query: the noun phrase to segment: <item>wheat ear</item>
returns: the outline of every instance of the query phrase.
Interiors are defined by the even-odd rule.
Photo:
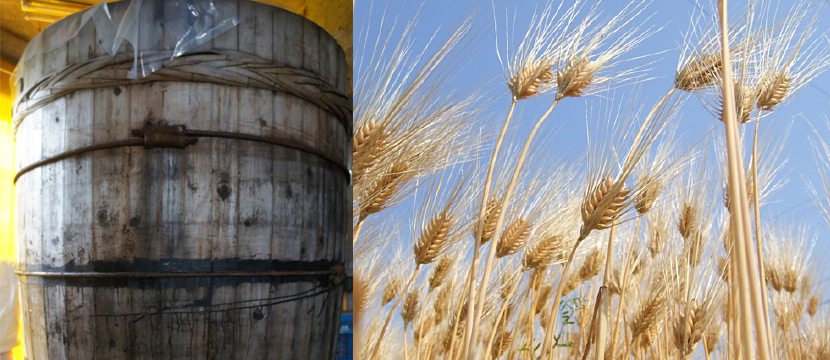
[[[483,221],[483,225],[478,223],[482,220],[477,221],[473,228],[474,238],[480,238],[482,244],[488,242],[493,237],[497,218],[501,209],[501,201],[495,197],[491,197],[487,204]],[[483,233],[479,232],[483,229]]]
[[[516,253],[524,246],[530,235],[532,223],[523,219],[518,219],[509,225],[501,236],[497,245],[497,258],[501,258]]]

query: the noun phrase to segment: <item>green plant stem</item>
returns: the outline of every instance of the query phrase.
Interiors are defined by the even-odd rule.
[[[765,275],[765,268],[762,244],[762,232],[760,212],[759,189],[759,177],[757,145],[759,128],[762,114],[762,110],[758,108],[758,114],[754,129],[752,155],[752,187],[755,223],[756,255],[759,266],[759,271],[761,283],[761,291],[763,303],[763,309],[765,316],[767,331],[768,336],[772,336],[771,327],[769,320],[768,293]],[[772,339],[770,338],[768,340],[772,345]]]
[[[485,178],[485,182],[479,215],[479,220],[478,224],[479,228],[478,235],[475,239],[473,257],[470,268],[468,278],[469,295],[468,308],[468,319],[473,320],[470,316],[474,316],[475,312],[475,302],[476,298],[472,296],[475,282],[475,271],[477,267],[481,244],[481,236],[483,235],[484,221],[486,214],[487,202],[490,195],[492,183],[492,177],[502,143],[508,127],[513,115],[517,102],[517,98],[513,97],[509,111],[496,142],[490,161]],[[468,321],[464,334],[464,340],[462,348],[462,355],[465,355],[469,350],[469,346],[472,342],[473,334],[476,330],[472,321]],[[486,289],[486,282],[482,282],[481,287]],[[495,244],[491,244],[491,248],[495,249]],[[493,238],[498,235],[494,232]]]
[[[416,264],[415,270],[414,269],[410,278],[405,286],[398,296],[396,296],[396,300],[392,307],[389,311],[387,315],[383,326],[380,333],[377,341],[373,349],[370,359],[376,359],[377,354],[379,350],[384,336],[394,311],[399,303],[401,298],[405,295],[409,287],[414,280],[420,268],[420,264]]]
[[[508,205],[512,197],[517,181],[533,139],[541,126],[548,117],[557,104],[559,100],[554,100],[542,117],[537,122],[528,137],[519,158],[507,188],[493,234],[493,242],[498,238],[504,225]],[[476,344],[477,337],[483,311],[483,302],[488,282],[492,272],[496,253],[497,245],[493,243],[490,247],[482,281],[476,298],[475,311],[472,313],[474,322],[472,330],[472,334],[465,348],[472,350],[471,346]],[[475,351],[468,351],[467,360],[474,360],[478,358]],[[486,210],[486,198],[482,203],[482,211]]]

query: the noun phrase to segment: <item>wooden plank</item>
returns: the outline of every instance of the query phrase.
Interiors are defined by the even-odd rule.
[[[288,46],[288,30],[289,26],[288,22],[288,18],[294,16],[287,11],[281,9],[277,9],[273,11],[271,24],[273,37],[272,54],[271,59],[276,63],[284,65],[288,65],[292,55],[289,51]]]
[[[93,218],[91,211],[93,204],[92,194],[89,190],[89,182],[93,175],[92,154],[85,154],[62,160],[64,171],[72,175],[66,177],[64,181],[63,200],[63,236],[64,241],[63,246],[64,263],[69,263],[73,261],[77,265],[86,265],[95,253],[92,229],[92,222]],[[92,124],[93,114],[93,93],[87,89],[69,94],[66,98],[66,110],[64,142],[68,147],[76,148],[93,144],[93,128]]]
[[[134,233],[133,237],[125,238],[125,248],[134,248],[134,258],[156,260],[160,259],[161,241],[163,237],[162,228],[159,223],[162,209],[162,192],[158,185],[159,181],[157,176],[161,171],[161,161],[158,156],[153,155],[163,150],[132,149],[129,153],[131,157],[130,188],[130,215],[128,225]],[[157,122],[163,115],[163,110],[165,102],[164,97],[167,90],[167,83],[155,82],[131,87],[131,98],[129,115],[131,128],[141,128],[145,121]],[[130,257],[128,252],[125,256]]]
[[[26,353],[33,359],[37,359],[48,358],[48,352],[46,323],[44,289],[40,284],[29,283],[27,291],[28,298],[30,327],[29,337],[27,337],[27,341],[31,343],[31,352]]]
[[[212,42],[212,49],[231,50],[235,51],[239,49],[238,43],[239,31],[239,26],[234,26],[213,39]],[[219,10],[218,14],[222,15],[233,16],[235,13],[238,18],[239,14],[240,1],[236,0],[226,0],[228,1],[216,2],[215,4]],[[214,22],[216,22],[227,19],[214,19]],[[239,20],[245,20],[240,18]]]
[[[303,340],[297,339],[303,335],[294,326],[294,322],[298,317],[306,320],[310,320],[301,313],[302,309],[302,300],[286,302],[271,307],[270,318],[267,325],[267,335],[270,340],[268,347],[274,349],[298,349],[295,345]],[[272,281],[269,294],[272,302],[276,301],[278,297],[298,293],[300,289],[299,283],[286,283],[280,284]],[[288,354],[281,354],[281,356],[288,356]]]
[[[302,55],[302,68],[317,74],[320,73],[319,39],[321,30],[317,25],[309,21],[302,21],[302,43],[301,47]]]
[[[41,211],[47,218],[43,219],[42,228],[44,239],[48,240],[44,245],[44,260],[52,266],[63,266],[65,262],[63,251],[63,244],[65,240],[63,234],[64,217],[63,210],[65,171],[64,162],[57,162],[43,167],[42,192],[44,200],[41,207]],[[67,124],[66,113],[66,98],[60,98],[50,103],[43,108],[42,124],[44,128],[43,149],[43,157],[50,157],[66,150],[69,145],[64,142]]]
[[[235,286],[235,305],[239,310],[229,311],[226,315],[234,317],[233,350],[231,354],[233,359],[244,360],[250,359],[248,351],[257,340],[252,338],[251,325],[253,313],[253,309],[249,308],[257,301],[251,295],[251,283],[240,283]]]
[[[114,149],[93,152],[88,155],[92,157],[93,167],[91,182],[96,185],[91,187],[92,201],[92,207],[86,210],[92,212],[93,219],[92,236],[95,260],[119,261],[125,258],[122,252],[123,237],[122,224],[126,224],[123,211],[124,199],[129,195],[121,193],[128,189],[122,189],[121,178],[121,173],[124,166],[123,162],[122,149]],[[92,91],[92,135],[94,144],[102,144],[120,140],[129,136],[129,130],[124,128],[122,124],[128,123],[124,115],[128,110],[129,103],[126,98],[120,96],[121,92],[120,88],[100,88],[86,91]]]
[[[108,287],[97,287],[92,289],[93,293],[92,306],[92,311],[94,316],[89,319],[93,326],[93,331],[89,334],[93,339],[93,352],[95,357],[115,360],[119,360],[124,358],[120,353],[114,350],[121,340],[118,335],[113,324],[115,309],[115,298],[118,294],[116,288]]]
[[[237,49],[241,52],[254,55],[256,54],[255,41],[256,22],[257,12],[262,10],[254,2],[243,1],[238,4],[238,14],[241,22],[236,26],[237,30]]]
[[[94,330],[94,323],[91,319],[93,314],[94,299],[93,290],[87,287],[79,287],[67,286],[65,289],[66,298],[65,311],[67,321],[66,330],[66,351],[68,359],[93,359],[93,345],[94,339],[91,335]]]
[[[324,30],[319,30],[319,41],[317,53],[319,60],[320,77],[327,83],[332,86],[337,86],[337,78],[338,64],[336,63],[337,57],[336,51],[337,47],[336,41]]]
[[[240,145],[238,141],[227,139],[214,139],[212,150],[211,190],[213,194],[213,217],[214,221],[211,253],[212,259],[238,258],[238,235],[237,231],[239,204],[238,149]],[[234,87],[215,87],[214,114],[212,118],[218,131],[238,132],[238,89]]]
[[[273,60],[274,34],[272,20],[275,12],[281,11],[273,7],[260,4],[256,4],[257,15],[253,20],[254,24],[253,42],[254,40],[254,50],[253,54],[264,59]],[[246,1],[239,4],[247,3]]]
[[[270,358],[272,354],[268,345],[270,341],[267,330],[268,325],[272,320],[274,306],[269,306],[265,305],[268,301],[270,286],[269,282],[258,282],[256,283],[251,283],[250,293],[253,299],[258,299],[257,306],[251,309],[250,332],[249,330],[251,341],[248,342],[247,350],[245,350],[246,358],[252,360],[265,360]]]
[[[16,199],[24,205],[23,212],[18,212],[18,217],[22,214],[22,221],[18,219],[17,230],[16,234],[22,235],[23,242],[25,249],[23,253],[24,257],[17,261],[28,265],[43,265],[41,225],[43,216],[40,212],[42,201],[42,193],[40,189],[43,168],[36,168],[19,178]],[[19,150],[15,153],[22,159],[21,166],[27,166],[42,159],[43,143],[43,130],[41,119],[44,109],[39,109],[28,116],[21,125],[21,129],[25,132],[26,151]]]
[[[227,358],[233,354],[234,346],[234,319],[227,309],[228,305],[234,301],[235,295],[235,287],[226,285],[216,285],[217,280],[214,280],[210,305],[211,305],[211,312],[209,312],[209,326],[207,346],[209,359],[220,359]]]
[[[159,253],[158,258],[192,258],[196,241],[188,241],[183,223],[186,219],[187,210],[186,181],[182,181],[189,169],[185,152],[173,149],[162,149],[154,152],[152,156],[160,160],[160,172],[156,174],[156,186],[160,187],[161,195],[160,209],[161,213],[160,222],[161,229],[158,249]],[[161,118],[170,123],[176,125],[180,124],[182,115],[189,112],[184,106],[188,103],[187,99],[193,91],[198,92],[198,85],[186,83],[170,83],[164,93],[164,97]]]
[[[183,217],[183,237],[193,240],[186,243],[181,255],[187,258],[198,259],[210,259],[212,246],[211,241],[213,219],[212,204],[216,194],[216,189],[212,187],[212,177],[204,174],[211,174],[213,170],[212,149],[213,139],[202,139],[194,145],[189,147],[184,153],[188,167],[186,175],[186,191],[185,197],[187,204],[187,210]],[[187,98],[181,103],[182,108],[179,116],[181,120],[194,128],[207,129],[213,129],[216,123],[213,119],[213,106],[209,106],[214,100],[213,85],[192,85],[180,88],[187,91]]]
[[[305,46],[303,32],[305,29],[303,25],[304,19],[287,12],[282,20],[284,21],[283,34],[283,41],[281,45],[282,51],[285,55],[283,58],[285,65],[296,68],[303,68],[304,62],[303,58]]]
[[[273,145],[254,143],[239,144],[239,173],[240,178],[239,203],[244,205],[240,210],[240,220],[243,224],[239,228],[239,244],[238,255],[240,259],[247,259],[268,260],[271,255],[271,225],[272,209],[271,205],[273,188],[273,163],[269,156],[262,156],[272,151]],[[273,123],[273,97],[270,91],[254,89],[239,89],[240,101],[238,112],[238,118],[240,122],[240,132],[258,135],[268,136],[270,128],[268,124]]]

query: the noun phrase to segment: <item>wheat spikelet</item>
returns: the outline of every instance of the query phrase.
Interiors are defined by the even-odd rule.
[[[449,243],[450,230],[453,225],[453,216],[445,209],[444,211],[437,213],[427,226],[423,229],[420,237],[414,247],[414,253],[416,264],[428,264],[434,261],[437,257]]]
[[[734,92],[736,111],[736,118],[741,124],[749,122],[751,119],[751,113],[753,109],[757,95],[757,91],[750,86],[735,80],[734,85]],[[717,113],[715,114],[719,120],[723,121],[724,115],[722,96],[717,101]]]
[[[419,322],[416,322],[416,326],[413,327],[413,337],[417,344],[420,340],[420,339],[424,338],[427,333],[429,333],[435,323],[435,317],[431,316],[425,316],[421,317],[423,320]]]
[[[593,230],[599,230],[608,228],[620,215],[621,210],[626,206],[627,197],[629,192],[622,189],[616,190],[614,180],[607,178],[599,183],[585,200],[581,208],[581,214],[583,222],[583,226],[580,235],[580,239],[584,239]]]
[[[482,227],[480,218],[477,220],[473,230],[475,238],[480,238],[482,244],[486,243],[493,237],[497,220],[501,212],[501,207],[502,203],[500,199],[494,197],[489,199],[486,207],[484,219]],[[479,232],[483,227],[483,233],[479,237]]]
[[[573,273],[562,281],[566,281],[564,282],[562,295],[566,295],[570,293],[575,290],[582,283],[581,278],[577,273]]]
[[[522,260],[522,263],[524,271],[533,269],[538,270],[543,270],[556,260],[560,259],[564,254],[565,248],[565,244],[561,236],[550,236],[543,240],[534,244],[527,249]]]
[[[444,281],[448,275],[449,271],[453,264],[453,257],[445,255],[438,261],[429,277],[430,291],[440,286]]]
[[[406,296],[400,313],[405,325],[407,325],[412,322],[415,318],[419,310],[419,291],[416,289],[409,292]]]
[[[497,245],[497,250],[496,257],[501,258],[516,253],[523,247],[530,235],[532,225],[529,221],[522,219],[518,219],[511,224],[510,224],[501,237]]]
[[[694,60],[689,62],[676,73],[674,85],[677,89],[690,92],[714,85],[715,80],[719,78],[722,68],[722,60],[720,54],[710,54],[699,56]]]
[[[716,326],[706,331],[704,336],[705,342],[704,341],[705,346],[705,350],[707,354],[711,354],[715,349],[717,347],[718,341],[720,337],[721,328],[720,326]]]
[[[648,232],[649,236],[648,249],[652,257],[653,258],[662,252],[664,246],[669,236],[670,223],[659,213],[649,218],[647,223],[649,231]]]
[[[452,286],[443,286],[439,291],[437,296],[433,304],[433,308],[435,313],[436,319],[436,323],[440,323],[446,317],[449,312],[450,299],[452,296]]]
[[[507,330],[501,329],[499,333],[495,338],[492,347],[491,354],[493,358],[498,358],[512,345],[513,341],[513,337],[511,333]]]
[[[402,287],[402,280],[398,277],[391,277],[387,282],[382,293],[382,305],[385,305],[395,299],[395,298]]]
[[[780,276],[779,278],[779,273],[775,270],[773,264],[767,263],[765,266],[765,279],[768,284],[773,287],[774,291],[780,292],[782,288],[782,280]]]
[[[602,269],[605,260],[605,256],[602,250],[598,247],[587,254],[583,263],[577,273],[580,281],[583,282],[589,280],[598,274]]]
[[[542,328],[546,328],[551,315],[551,311],[549,307],[543,307],[541,312],[539,314],[539,320],[542,327]]]
[[[550,285],[546,284],[541,287],[538,293],[536,303],[534,310],[534,314],[539,314],[543,308],[545,308],[549,298],[551,297],[553,288]]]
[[[812,317],[815,316],[818,311],[819,301],[818,297],[814,295],[809,298],[808,303],[807,310],[808,314]]]
[[[372,121],[366,121],[358,130],[354,135],[353,144],[353,177],[355,182],[359,182],[365,173],[365,171],[375,165],[387,149],[389,134],[385,131],[385,127]]]
[[[659,331],[655,327],[651,327],[646,331],[639,335],[639,345],[641,349],[646,350],[651,347],[652,343],[656,342],[660,335]]]
[[[561,99],[567,97],[577,97],[581,96],[586,88],[590,85],[595,74],[599,69],[598,65],[581,56],[570,58],[564,68],[557,72],[557,91],[556,98]]]
[[[553,79],[552,69],[553,64],[545,60],[541,60],[534,63],[523,66],[517,73],[510,77],[508,81],[508,86],[515,99],[519,100],[528,98],[538,93],[541,87],[548,85]]]
[[[769,236],[763,244],[765,248],[764,253],[765,277],[768,283],[777,292],[785,291],[790,293],[794,293],[802,289],[809,290],[805,285],[811,288],[810,280],[806,280],[815,242],[815,237],[806,227],[797,225],[773,225],[763,232]]]
[[[813,289],[812,277],[808,272],[801,277],[800,282],[798,288],[802,298],[806,298],[809,297]]]
[[[500,288],[500,297],[504,300],[508,300],[518,283],[516,280],[516,276],[513,276],[506,271],[501,273],[500,278],[501,287]]]
[[[364,197],[364,201],[361,205],[360,217],[364,219],[371,214],[376,213],[386,208],[388,202],[395,194],[402,182],[406,179],[408,167],[405,163],[398,163],[387,171],[369,187],[368,194]]]
[[[703,313],[697,303],[693,301],[690,307],[688,316],[684,316],[682,309],[676,319],[672,334],[675,347],[685,356],[690,355],[694,349],[694,345],[701,340],[703,333],[703,328],[702,317]],[[685,335],[686,343],[683,339]]]
[[[623,291],[622,287],[622,281],[620,272],[620,268],[614,268],[611,272],[610,276],[608,281],[607,288],[610,294],[614,295],[619,294]]]
[[[694,205],[686,203],[681,211],[677,226],[682,237],[687,240],[696,235],[699,230],[699,213],[697,208]]]
[[[779,71],[770,71],[763,74],[760,81],[758,98],[756,102],[757,109],[770,111],[784,100],[787,95],[792,79],[786,75],[786,73]]]
[[[675,346],[685,358],[693,353],[696,345],[702,338],[704,334],[709,328],[723,302],[717,278],[713,278],[714,283],[712,283],[715,287],[710,288],[703,294],[698,293],[700,298],[692,300],[684,306],[678,306],[678,310],[675,313],[675,319],[672,331]]]
[[[643,301],[639,303],[631,320],[629,326],[632,333],[632,339],[636,339],[639,335],[647,333],[659,320],[666,308],[667,303],[664,288],[658,283],[652,282],[650,286],[650,290],[647,297]]]
[[[643,185],[641,191],[637,195],[634,201],[634,207],[639,214],[646,214],[651,208],[659,195],[662,186],[663,185],[656,181],[652,181],[649,175],[646,175],[638,182]]]

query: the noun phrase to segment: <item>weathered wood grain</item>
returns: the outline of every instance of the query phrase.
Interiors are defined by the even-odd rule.
[[[75,156],[28,172],[17,181],[17,233],[20,239],[20,269],[30,271],[69,272],[211,272],[236,270],[322,268],[343,262],[350,210],[350,185],[341,170],[318,157],[289,148],[233,139],[203,138],[186,149],[147,149],[136,147],[97,151]],[[230,277],[81,279],[22,277],[23,322],[29,354],[35,359],[320,359],[333,357],[341,290],[326,277]],[[24,117],[17,129],[17,169],[52,155],[81,147],[131,138],[130,131],[151,124],[183,124],[189,129],[230,132],[284,138],[318,148],[345,164],[350,163],[350,136],[341,120],[300,97],[268,90],[194,82],[163,81],[115,87],[77,90]],[[239,0],[217,3],[221,8],[238,6],[241,23],[199,48],[239,51],[315,73],[343,92],[348,88],[344,54],[323,30],[301,17],[263,4]],[[21,73],[31,78],[100,56],[107,51],[89,28]],[[142,30],[139,49],[172,49],[173,33],[189,25],[171,14],[172,4],[161,3],[142,12],[144,16],[163,15]],[[115,4],[113,10],[123,12],[123,5]],[[133,51],[128,45],[118,51]]]

